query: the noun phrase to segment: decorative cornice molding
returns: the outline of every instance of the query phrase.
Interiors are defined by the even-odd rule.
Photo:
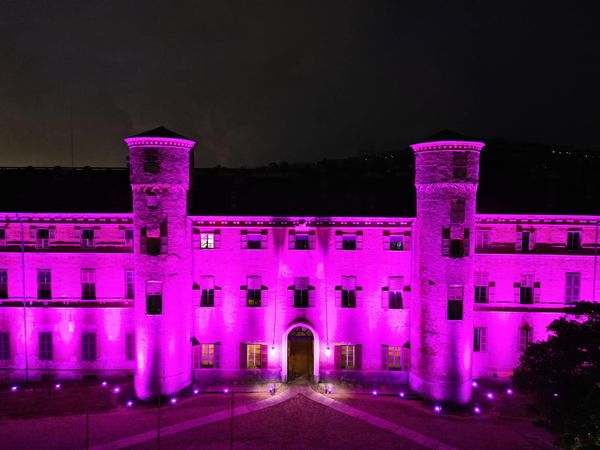
[[[464,182],[460,183],[456,182],[443,182],[439,183],[415,183],[417,193],[428,194],[442,193],[461,194],[476,193],[478,184],[473,182]]]
[[[153,183],[148,184],[142,183],[136,184],[131,185],[133,192],[137,192],[157,194],[172,192],[178,193],[179,192],[187,192],[190,184],[175,184]]]
[[[480,152],[485,145],[483,142],[469,141],[435,141],[431,142],[427,142],[410,145],[411,149],[416,153],[421,153],[435,151],[442,151],[446,150],[450,151],[455,150],[466,150]]]
[[[190,150],[196,145],[196,142],[191,140],[175,138],[142,137],[132,137],[124,139],[129,148],[146,147],[163,147],[180,148]]]

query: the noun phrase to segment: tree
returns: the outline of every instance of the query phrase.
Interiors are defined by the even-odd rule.
[[[600,448],[600,303],[580,302],[567,312],[576,319],[565,316],[552,322],[548,328],[550,335],[546,341],[531,344],[520,358],[520,366],[515,370],[512,380],[517,388],[534,394],[534,408],[544,419],[545,425],[559,434],[561,446],[572,449],[583,449]]]

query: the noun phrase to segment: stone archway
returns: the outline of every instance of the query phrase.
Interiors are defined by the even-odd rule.
[[[295,337],[299,337],[302,333],[307,337],[312,334],[312,371],[308,370],[309,375],[313,377],[314,382],[319,382],[320,343],[318,335],[313,325],[305,321],[293,321],[287,328],[283,334],[282,338],[281,367],[281,377],[283,382],[288,382],[288,373],[289,363],[288,359],[290,340],[290,333],[293,341]]]

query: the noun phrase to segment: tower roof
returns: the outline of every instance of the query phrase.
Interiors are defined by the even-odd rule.
[[[430,136],[426,138],[420,140],[415,143],[421,143],[441,141],[475,141],[475,139],[466,136],[452,130],[441,130]]]
[[[190,140],[193,140],[184,136],[174,132],[162,126],[156,128],[137,134],[127,137],[130,138],[142,138],[146,137],[151,138],[149,137],[156,138],[170,138]]]

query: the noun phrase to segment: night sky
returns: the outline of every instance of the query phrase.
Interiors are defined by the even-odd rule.
[[[398,149],[442,129],[452,129],[471,136],[597,147],[600,67],[600,27],[590,1],[539,2],[519,1],[321,1],[299,0],[255,1],[97,1],[1,0],[0,15],[0,166],[71,166],[71,123],[76,166],[125,166],[127,153],[122,137],[162,125],[200,141],[196,153],[197,166],[252,166],[277,161],[307,161]]]

